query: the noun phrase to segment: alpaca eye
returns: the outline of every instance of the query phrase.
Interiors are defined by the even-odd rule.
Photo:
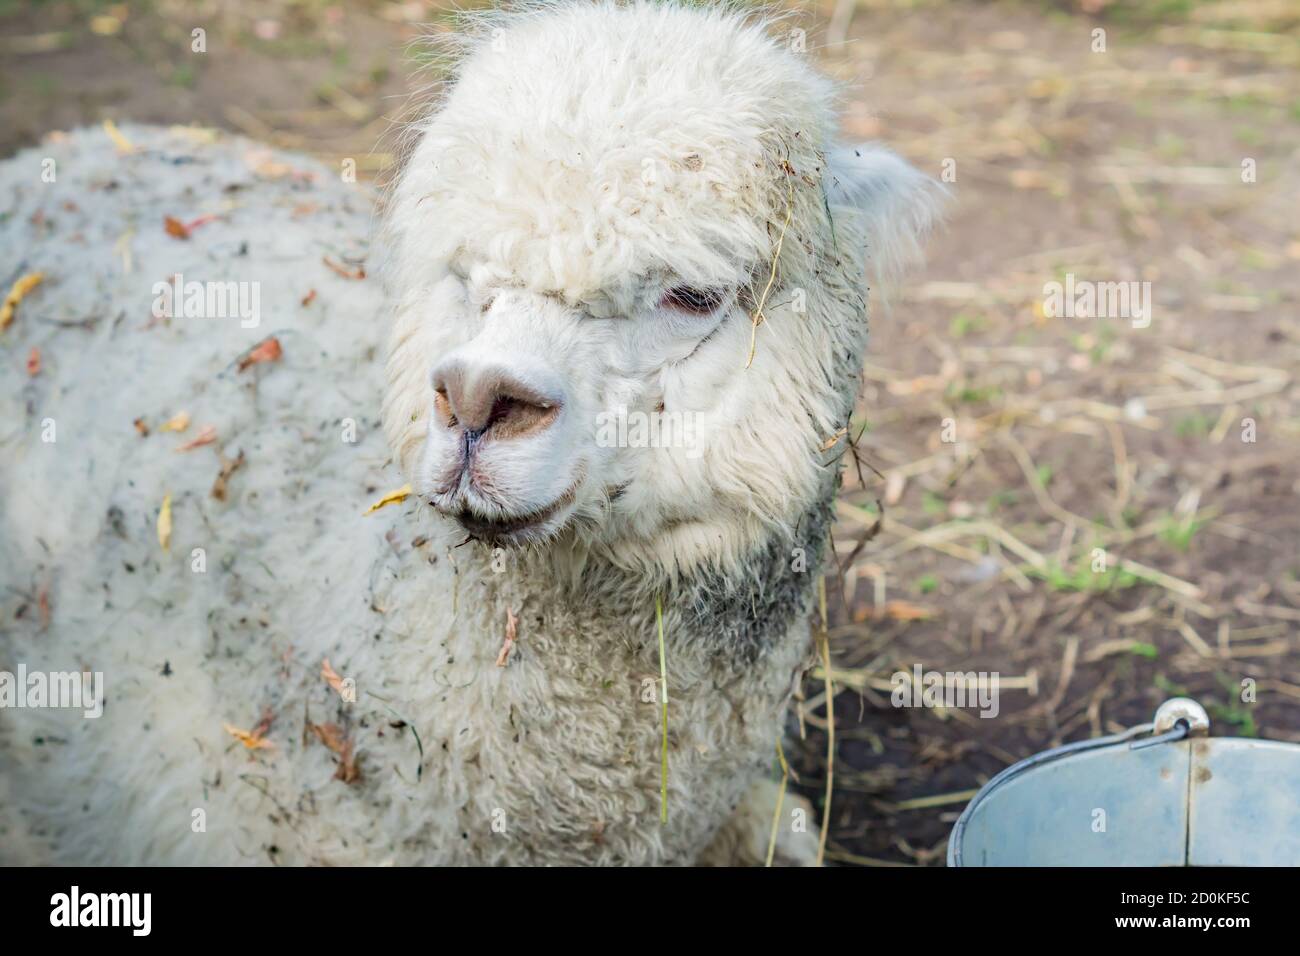
[[[722,304],[723,294],[720,290],[697,289],[689,287],[678,287],[665,293],[659,303],[660,307],[674,309],[696,315],[706,315],[717,309]]]

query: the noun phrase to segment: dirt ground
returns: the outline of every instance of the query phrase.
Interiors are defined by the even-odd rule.
[[[925,268],[876,311],[860,414],[842,441],[849,464],[835,537],[837,566],[826,582],[836,728],[827,859],[845,864],[942,864],[950,825],[976,788],[1009,763],[1049,746],[1145,722],[1164,698],[1187,693],[1207,705],[1216,733],[1300,741],[1300,105],[1300,5],[1293,0],[1178,0],[991,3],[872,0],[801,6],[809,53],[846,84],[846,137],[885,140],[930,174],[951,179],[958,200]],[[0,2],[0,156],[37,141],[47,132],[110,118],[224,127],[329,159],[356,158],[362,174],[377,175],[393,160],[384,144],[412,89],[437,78],[438,62],[408,51],[423,22],[445,23],[438,4],[377,2]],[[999,714],[985,720],[976,708],[892,707],[892,674],[921,670],[999,674]],[[790,758],[793,785],[824,810],[828,765],[825,673],[807,680]],[[1149,282],[1149,316],[1094,308],[1095,317],[1061,317],[1047,302],[1046,283]],[[207,53],[192,53],[193,29],[205,30]]]

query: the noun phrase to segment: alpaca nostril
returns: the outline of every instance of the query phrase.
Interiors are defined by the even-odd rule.
[[[521,403],[509,396],[500,395],[495,398],[487,422],[487,428],[491,428],[496,424],[516,419],[525,412],[520,407]]]
[[[558,416],[563,402],[557,397],[525,383],[515,376],[499,368],[477,369],[456,360],[441,367],[435,373],[433,382],[436,419],[449,429],[460,429],[475,442],[486,435],[499,440],[515,438],[538,432],[549,426]]]
[[[521,387],[519,383],[511,381],[497,381],[495,391],[483,430],[499,439],[508,439],[540,431],[552,423],[559,413],[559,402]]]
[[[434,404],[437,417],[449,428],[456,428],[458,420],[452,408],[446,389],[438,386],[435,390]]]

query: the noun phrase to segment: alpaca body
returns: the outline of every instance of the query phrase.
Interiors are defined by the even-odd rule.
[[[0,709],[0,760],[4,862],[156,864],[693,862],[770,762],[790,689],[810,647],[806,622],[788,598],[763,652],[773,669],[752,670],[753,655],[720,641],[726,622],[683,613],[669,597],[666,627],[670,706],[669,823],[660,825],[660,718],[655,591],[634,575],[591,562],[572,584],[573,563],[540,558],[496,572],[491,550],[448,532],[416,498],[363,517],[366,505],[400,481],[367,408],[377,403],[382,323],[353,318],[381,310],[375,286],[343,279],[292,249],[355,249],[369,229],[368,198],[296,157],[275,157],[317,175],[310,186],[259,181],[246,167],[253,144],[238,140],[198,146],[185,136],[127,126],[140,155],[121,158],[112,175],[136,188],[104,190],[105,133],[90,129],[1,166],[5,196],[19,196],[5,254],[47,271],[46,283],[22,307],[14,330],[43,351],[45,368],[34,380],[6,379],[6,457],[0,566],[6,589],[0,671],[103,672],[106,699],[99,719],[73,709]],[[151,322],[152,279],[176,269],[201,279],[205,260],[237,251],[258,222],[242,281],[257,282],[270,313],[248,330],[234,316]],[[68,271],[69,237],[136,223],[141,234],[194,195],[218,192],[238,182],[245,204],[182,245],[162,233],[137,237],[131,275],[111,253]],[[61,184],[79,203],[46,228],[27,221],[51,200],[36,192],[26,171],[49,151],[61,162]],[[338,758],[304,724],[337,724],[353,746],[359,781],[335,780]],[[280,362],[236,372],[231,362],[271,333],[284,343]],[[220,452],[228,461],[243,450],[247,462],[230,476],[226,502],[211,497]],[[248,750],[224,728],[251,729],[269,712],[268,747]],[[169,493],[174,519],[169,552],[158,546],[155,514]],[[357,690],[351,703],[319,677],[326,658]],[[518,618],[518,640],[504,667],[497,667],[509,608]],[[183,454],[173,450],[210,422],[219,441]],[[185,434],[159,434],[161,421],[184,408],[194,421]],[[43,318],[91,315],[105,314],[93,329],[47,324]],[[323,207],[316,222],[294,219],[293,206],[307,199]],[[46,417],[56,422],[55,442],[39,440]],[[342,439],[349,416],[359,422],[355,444]],[[35,604],[42,589],[51,614],[47,627]],[[154,424],[147,438],[131,426],[141,415]],[[195,571],[194,548],[205,551],[206,569]]]

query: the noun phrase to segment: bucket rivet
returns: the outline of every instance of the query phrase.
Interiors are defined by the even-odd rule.
[[[1197,701],[1186,697],[1177,697],[1164,701],[1156,711],[1153,722],[1153,733],[1158,735],[1174,729],[1181,720],[1188,724],[1188,736],[1204,736],[1209,734],[1210,722],[1207,712]]]

